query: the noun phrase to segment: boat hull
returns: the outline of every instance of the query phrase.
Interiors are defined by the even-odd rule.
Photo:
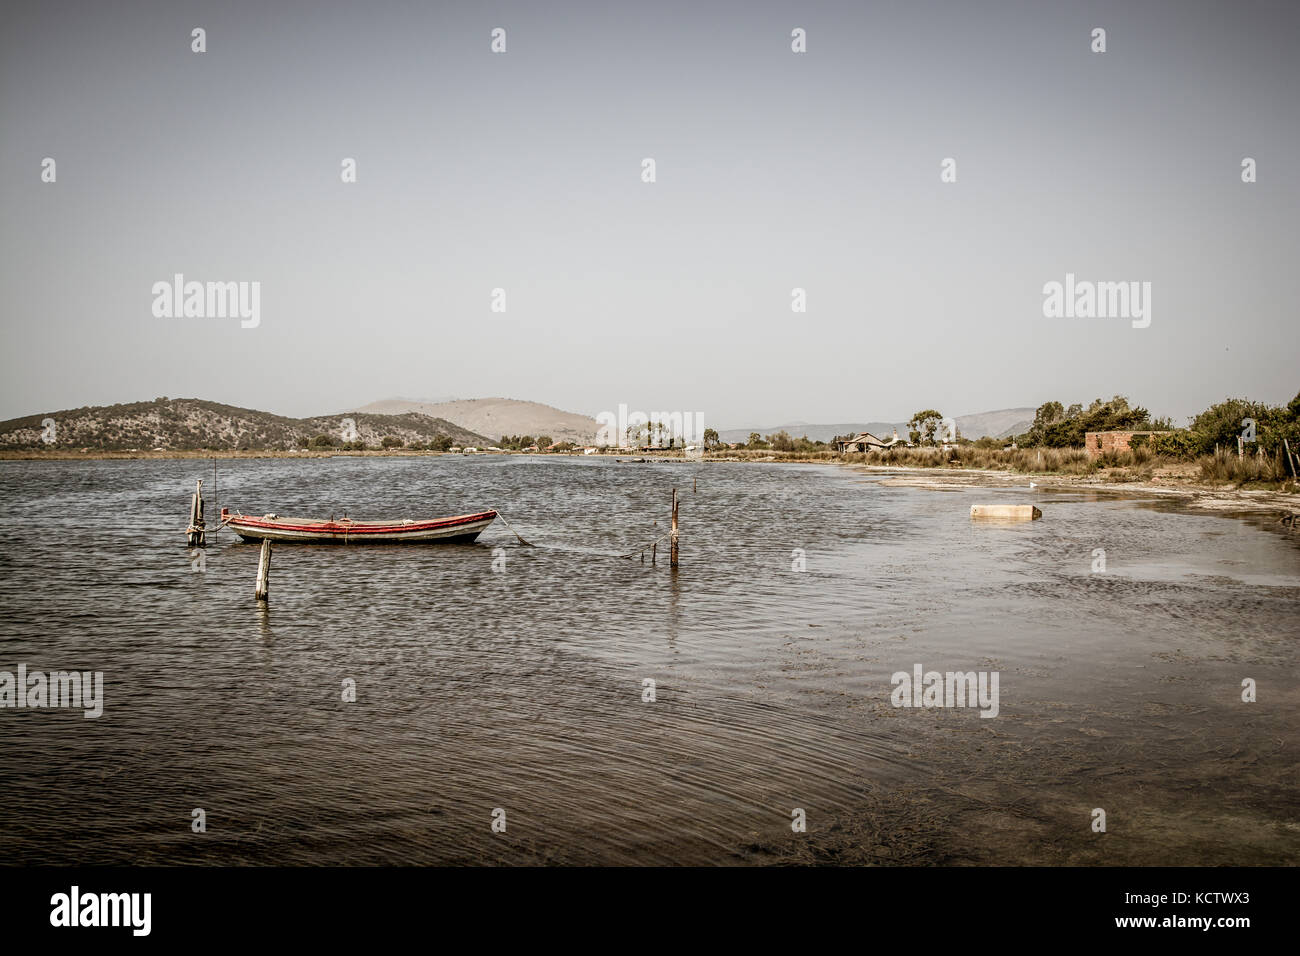
[[[497,512],[491,511],[423,521],[356,521],[345,519],[327,521],[266,516],[223,515],[223,524],[247,541],[270,540],[280,542],[354,544],[390,544],[471,542],[496,519]]]

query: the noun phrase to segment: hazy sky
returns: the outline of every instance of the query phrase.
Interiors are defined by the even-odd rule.
[[[371,3],[33,3],[6,10],[0,33],[0,277],[3,330],[0,418],[167,395],[205,398],[297,416],[333,412],[384,397],[516,397],[590,414],[618,408],[699,411],[715,426],[903,419],[927,406],[952,414],[1122,394],[1177,421],[1230,394],[1283,403],[1300,390],[1300,323],[1291,286],[1299,260],[1300,4],[1159,2],[629,3]],[[261,325],[245,330],[235,318],[155,318],[151,286],[180,272],[189,280],[261,282]],[[1043,317],[1043,285],[1070,272],[1082,280],[1151,282],[1151,321]],[[1242,157],[1258,160],[1258,183],[1241,182]],[[957,183],[939,182],[943,158],[956,159]],[[507,53],[490,52],[492,28],[506,29]],[[807,313],[791,312],[792,288],[807,289]],[[343,158],[356,158],[358,182],[340,182]],[[206,29],[207,53],[190,52],[193,28]],[[791,53],[793,28],[807,30],[807,53]],[[1107,52],[1091,52],[1093,27],[1106,29]],[[492,289],[505,288],[507,312],[490,311]],[[41,182],[43,158],[56,159],[57,182]],[[644,157],[656,160],[657,182],[640,181]]]

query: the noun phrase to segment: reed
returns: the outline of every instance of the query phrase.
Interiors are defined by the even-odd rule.
[[[951,467],[1008,470],[1024,473],[1056,473],[1085,474],[1096,470],[1100,466],[1080,449],[1033,448],[1001,449],[980,448],[974,445],[961,445],[949,449],[896,447],[866,454],[844,457],[859,459],[866,463],[903,467],[934,468]]]
[[[1055,474],[1088,475],[1107,470],[1107,481],[1149,480],[1157,466],[1176,463],[1144,447],[1123,451],[1110,451],[1094,458],[1080,448],[1019,448],[1009,449],[982,447],[973,443],[948,448],[899,446],[870,452],[841,454],[831,451],[784,453],[767,449],[731,449],[711,453],[716,457],[750,460],[769,458],[804,461],[841,461],[846,463],[907,468],[953,468],[1009,471],[1026,474]],[[1122,469],[1119,475],[1108,473]]]
[[[1281,485],[1291,482],[1291,477],[1282,454],[1249,454],[1238,457],[1235,451],[1220,449],[1215,454],[1202,456],[1197,461],[1202,479],[1210,482],[1243,484],[1250,483]]]

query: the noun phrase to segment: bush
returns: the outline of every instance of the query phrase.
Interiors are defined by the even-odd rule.
[[[1193,433],[1186,429],[1178,429],[1149,437],[1149,441],[1142,443],[1143,447],[1149,448],[1154,454],[1164,456],[1181,459],[1190,459],[1196,457],[1200,449],[1199,441]],[[1146,436],[1135,436],[1134,443],[1138,437]]]
[[[1157,430],[1169,427],[1164,421],[1152,422],[1146,408],[1131,406],[1125,396],[1114,396],[1110,401],[1094,400],[1086,410],[1078,404],[1065,408],[1058,402],[1048,402],[1038,408],[1035,420],[1028,433],[1019,437],[1018,444],[1025,446],[1067,447],[1083,445],[1085,433],[1089,431],[1132,430]]]
[[[1202,455],[1212,457],[1216,446],[1223,452],[1235,453],[1238,438],[1243,434],[1243,419],[1254,419],[1256,424],[1256,442],[1246,444],[1247,452],[1262,449],[1269,455],[1282,448],[1284,439],[1289,443],[1292,451],[1300,451],[1300,393],[1287,406],[1272,406],[1244,399],[1229,399],[1212,406],[1193,420],[1191,430],[1196,440],[1197,450]]]
[[[308,447],[319,448],[333,448],[335,443],[333,438],[326,434],[318,434],[310,440]]]
[[[391,448],[399,448],[404,446],[403,440],[394,436],[384,436],[381,440],[381,446],[386,449]]]

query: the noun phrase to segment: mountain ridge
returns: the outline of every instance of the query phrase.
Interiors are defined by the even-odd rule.
[[[353,413],[295,419],[260,410],[222,404],[201,399],[163,397],[149,401],[103,406],[91,406],[26,416],[0,422],[0,448],[92,448],[100,450],[294,449],[323,434],[334,444],[342,444],[353,432],[345,427],[345,420],[352,419],[356,440],[374,446],[390,435],[405,443],[425,443],[445,437],[457,444],[489,445],[487,438],[444,420],[416,414],[388,415]]]
[[[374,446],[390,435],[407,444],[428,442],[445,437],[460,445],[491,446],[503,435],[550,436],[552,440],[592,444],[599,426],[595,419],[535,402],[502,398],[468,399],[433,402],[388,398],[337,414],[296,418],[194,398],[159,398],[151,401],[85,407],[20,417],[0,422],[0,448],[84,447],[108,450],[151,449],[172,450],[300,447],[318,435],[327,435],[337,445],[346,440],[344,422],[351,418],[356,430],[354,439]],[[743,442],[755,431],[764,436],[781,431],[827,442],[836,436],[866,431],[888,439],[895,429],[906,439],[907,423],[874,422],[793,423],[766,428],[739,428],[719,430],[722,441]],[[1027,430],[1036,410],[1030,408],[1012,408],[955,417],[961,434],[972,439],[986,435],[1001,438]]]
[[[358,407],[355,412],[381,414],[418,413],[444,419],[468,430],[490,437],[494,443],[502,435],[550,436],[553,441],[571,441],[578,444],[592,444],[600,426],[594,418],[562,410],[542,403],[506,398],[479,398],[432,403],[398,399],[384,399]]]

